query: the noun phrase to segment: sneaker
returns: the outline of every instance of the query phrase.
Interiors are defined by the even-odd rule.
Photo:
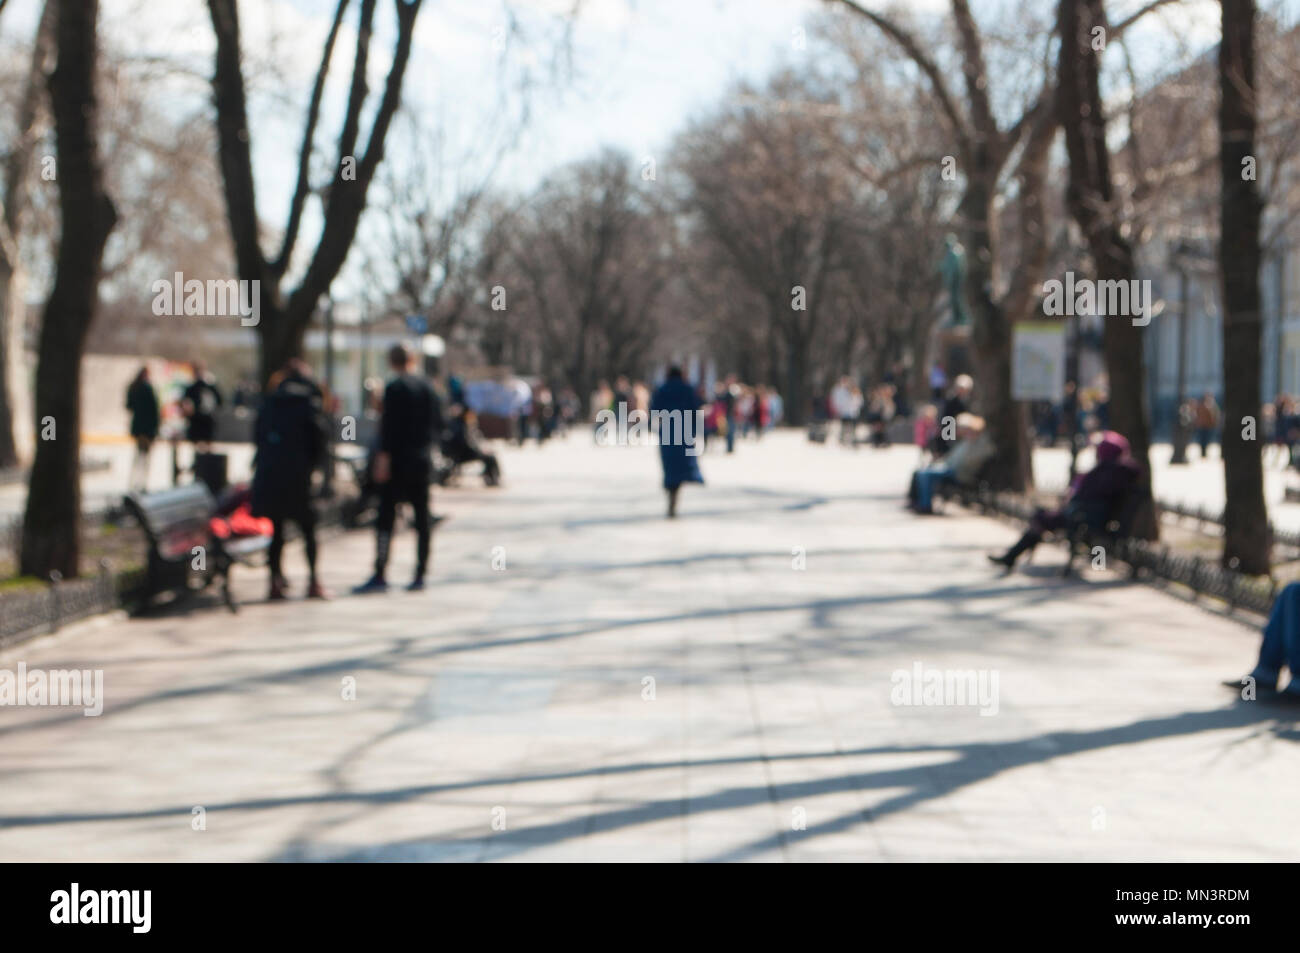
[[[287,583],[281,578],[274,578],[271,582],[267,598],[267,602],[282,601],[287,598]]]
[[[307,594],[307,599],[312,599],[328,601],[333,598],[332,593],[317,582],[313,582],[309,587]]]
[[[388,584],[384,578],[376,575],[372,577],[364,584],[354,587],[353,593],[359,595],[388,592]]]
[[[406,591],[413,592],[423,591],[426,587],[425,579],[419,578],[414,580],[406,587]]]

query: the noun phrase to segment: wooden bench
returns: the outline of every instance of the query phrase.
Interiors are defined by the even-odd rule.
[[[1063,534],[1067,547],[1067,560],[1061,574],[1065,578],[1071,574],[1076,557],[1080,555],[1091,557],[1094,549],[1099,546],[1110,556],[1122,559],[1125,545],[1133,539],[1133,529],[1138,519],[1153,501],[1149,486],[1140,485],[1130,488],[1116,503],[1103,523],[1094,525],[1083,519],[1076,520]],[[1137,567],[1130,563],[1130,576],[1137,576]]]
[[[132,493],[124,497],[124,507],[139,524],[148,542],[148,561],[143,600],[147,604],[159,595],[170,592],[182,596],[205,588],[215,580],[221,581],[223,601],[233,613],[238,607],[230,587],[229,572],[235,562],[252,565],[259,555],[268,549],[270,540],[265,536],[241,537],[223,540],[213,534],[209,524],[217,509],[215,500],[206,485],[194,484],[148,494]]]
[[[979,504],[981,494],[987,491],[996,461],[992,457],[980,467],[972,483],[960,483],[954,478],[947,478],[940,481],[935,485],[932,502],[932,509],[938,513],[940,509],[939,504],[953,500],[967,506]],[[931,463],[940,462],[942,458],[934,458]]]

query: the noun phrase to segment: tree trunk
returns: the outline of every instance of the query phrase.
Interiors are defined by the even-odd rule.
[[[335,173],[323,201],[321,233],[298,286],[287,292],[281,287],[285,269],[291,261],[314,139],[319,96],[313,96],[299,162],[298,193],[289,215],[285,243],[274,263],[268,262],[261,248],[240,40],[239,4],[234,0],[207,0],[216,41],[213,83],[218,152],[239,279],[260,282],[263,311],[260,334],[262,386],[287,358],[297,355],[318,301],[329,292],[330,286],[348,257],[366,202],[366,195],[383,155],[386,136],[399,104],[404,74],[409,60],[415,22],[423,0],[396,2],[397,32],[393,55],[380,99],[373,113],[369,137],[362,151],[357,140],[367,88],[366,76],[375,0],[363,0],[358,24],[357,47]],[[345,4],[341,1],[318,74],[317,87],[322,85]],[[353,175],[342,176],[343,163],[350,161]]]
[[[260,366],[260,383],[264,390],[272,375],[282,369],[291,358],[302,357],[306,325],[290,321],[282,309],[263,302],[261,309],[261,319],[258,327]]]
[[[1102,0],[1061,0],[1058,12],[1058,30],[1061,37],[1057,107],[1069,157],[1069,177],[1065,201],[1087,241],[1098,280],[1131,282],[1137,276],[1132,246],[1123,238],[1117,219],[1106,139],[1106,123],[1099,87],[1099,53],[1093,48],[1091,30],[1097,24],[1106,22]],[[1150,480],[1149,426],[1146,406],[1143,327],[1133,323],[1132,315],[1108,315],[1104,317],[1103,346],[1109,382],[1111,427],[1127,437],[1134,457],[1143,464],[1148,484]],[[1158,523],[1154,509],[1146,511],[1134,534],[1148,540],[1158,538]]]
[[[57,569],[66,579],[78,573],[80,505],[79,456],[80,365],[86,335],[94,314],[104,246],[117,216],[105,191],[96,135],[97,106],[95,84],[98,0],[58,0],[56,34],[57,64],[49,83],[55,123],[61,226],[55,281],[43,316],[37,368],[36,413],[41,429],[29,484],[20,560],[22,574],[44,578]]]
[[[966,293],[973,306],[972,342],[974,346],[977,372],[974,401],[986,423],[986,430],[998,451],[990,470],[990,481],[996,488],[1023,491],[1033,485],[1026,407],[1011,397],[1011,330],[1005,313],[994,296],[993,235],[991,228],[992,178],[987,171],[972,169],[959,211],[967,241]]]
[[[1259,288],[1261,203],[1252,169],[1256,162],[1255,138],[1257,101],[1254,64],[1255,0],[1222,0],[1222,41],[1219,53],[1220,106],[1221,232],[1219,256],[1223,295],[1223,369],[1224,391],[1221,448],[1225,469],[1224,564],[1255,575],[1269,572],[1271,537],[1264,495],[1260,442],[1242,437],[1245,418],[1258,419],[1260,407],[1260,293]]]
[[[7,256],[0,250],[0,469],[23,466],[30,458],[31,426],[31,408],[24,350],[24,337],[26,310],[24,297],[26,288],[25,275],[20,264],[11,264]]]
[[[3,162],[0,200],[3,204],[3,216],[0,222],[0,469],[19,466],[29,462],[32,442],[31,421],[32,409],[24,349],[26,313],[26,289],[25,274],[19,255],[19,241],[28,200],[28,179],[36,142],[36,126],[44,91],[44,70],[53,39],[56,12],[53,0],[46,0],[36,31],[21,100],[17,111],[14,144]]]
[[[787,344],[785,383],[786,392],[784,396],[786,422],[793,426],[801,426],[806,422],[810,398],[807,392],[808,371],[809,359],[807,342],[794,335],[787,335]]]

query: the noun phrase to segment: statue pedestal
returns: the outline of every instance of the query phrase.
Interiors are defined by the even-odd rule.
[[[971,328],[968,324],[959,326],[945,326],[936,328],[933,338],[932,351],[933,359],[941,363],[950,382],[958,375],[964,373],[974,375],[974,358],[971,340]]]

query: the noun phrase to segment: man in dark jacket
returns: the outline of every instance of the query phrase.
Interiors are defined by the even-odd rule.
[[[380,430],[380,442],[373,466],[373,479],[381,488],[381,500],[377,524],[376,556],[374,574],[368,581],[354,590],[357,594],[387,591],[386,570],[397,507],[401,502],[413,506],[417,535],[417,562],[413,582],[407,587],[410,592],[423,589],[430,554],[431,524],[429,509],[429,486],[432,476],[431,451],[441,437],[443,422],[439,400],[428,379],[413,372],[414,356],[411,350],[399,343],[389,352],[389,364],[396,375],[385,388]]]
[[[285,599],[286,581],[281,571],[284,531],[288,522],[295,522],[301,531],[310,573],[308,598],[326,599],[330,596],[317,579],[316,515],[310,500],[312,473],[323,464],[327,446],[323,395],[304,362],[295,358],[273,377],[258,417],[255,430],[256,454],[252,493],[252,514],[272,519],[274,530],[269,553],[270,583],[269,600]]]
[[[184,391],[182,397],[182,410],[188,421],[187,438],[194,445],[197,452],[208,452],[215,435],[216,423],[216,411],[222,406],[223,400],[214,378],[207,372],[205,364],[201,361],[194,361],[192,365],[194,380]]]

